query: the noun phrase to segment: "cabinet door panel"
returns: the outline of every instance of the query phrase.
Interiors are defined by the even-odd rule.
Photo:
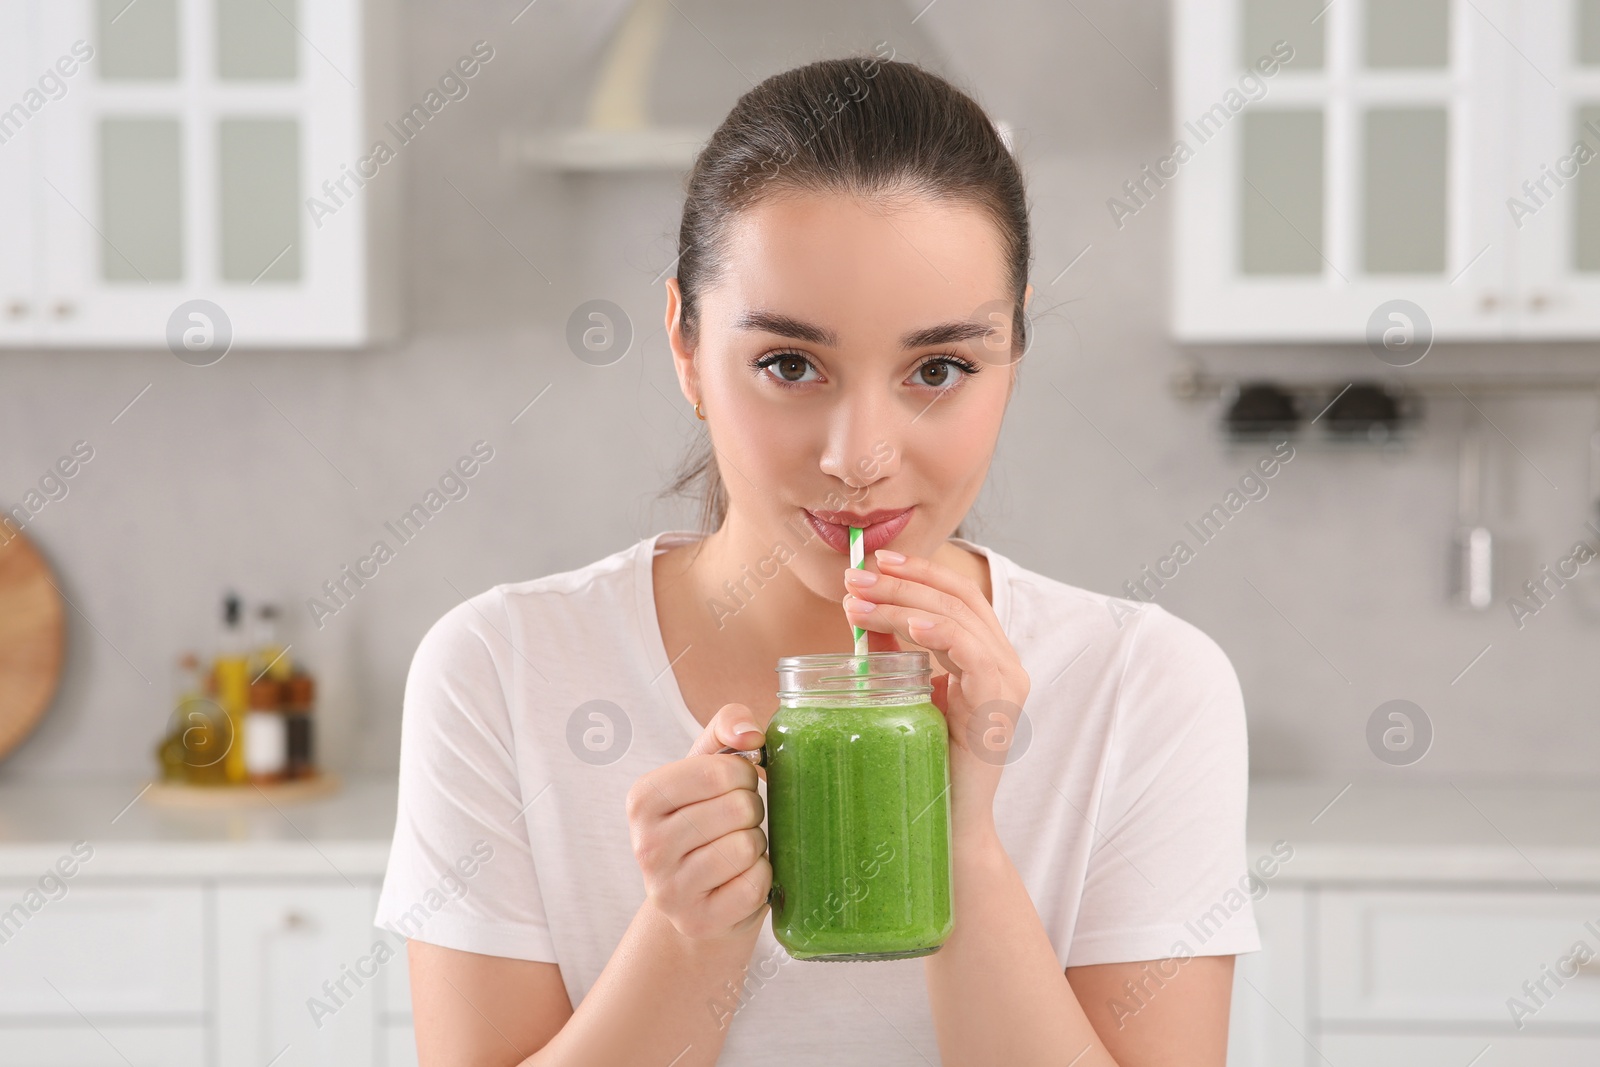
[[[1369,273],[1439,274],[1445,269],[1448,253],[1448,142],[1449,112],[1444,106],[1423,107],[1374,107],[1366,109],[1362,133],[1364,164],[1363,173],[1362,268]]]
[[[192,66],[194,35],[183,16],[187,4],[169,1],[144,9],[143,0],[118,19],[115,8],[98,0],[62,0],[40,5],[40,49],[47,55],[69,54],[75,46],[94,51],[55,110],[39,144],[38,190],[41,206],[37,248],[45,308],[44,339],[52,344],[100,339],[161,344],[167,315],[194,276],[194,216],[206,204],[193,126],[185,114],[184,78]]]
[[[41,1018],[80,1021],[79,1011],[90,1016],[107,1013],[201,1013],[205,1007],[202,964],[205,917],[204,890],[197,886],[101,886],[68,884],[67,895],[52,901],[40,896],[34,883],[0,883],[0,901],[37,901],[41,905],[30,913],[25,902],[0,915],[0,1021]]]
[[[1318,938],[1320,1015],[1329,1020],[1477,1023],[1511,1034],[1519,1021],[1532,1031],[1545,1024],[1596,1024],[1600,1017],[1600,972],[1574,948],[1582,942],[1592,955],[1600,943],[1600,897],[1575,893],[1327,890],[1319,892]],[[1513,1017],[1513,997],[1525,1006]]]
[[[52,345],[167,347],[189,321],[184,304],[201,299],[222,309],[217,333],[235,347],[361,344],[369,337],[367,270],[368,203],[376,198],[350,176],[371,149],[360,133],[367,77],[386,68],[389,55],[369,64],[362,34],[378,23],[391,0],[323,0],[266,4],[258,0],[52,0],[39,6],[37,49],[52,57],[83,41],[97,53],[52,111],[48,135],[39,142],[33,191],[41,208],[34,241],[43,304],[42,339]],[[313,201],[324,203],[328,214],[313,213]]]
[[[383,1067],[418,1067],[418,1057],[412,1025],[408,1022],[394,1022],[385,1026],[383,1031],[384,1049]]]
[[[1600,1037],[1509,1037],[1501,1035],[1468,1036],[1456,1034],[1398,1035],[1333,1034],[1325,1036],[1320,1043],[1322,1058],[1317,1061],[1339,1067],[1467,1067],[1560,1067],[1600,1063]]]
[[[378,1008],[377,973],[387,965],[377,958],[393,952],[392,937],[379,939],[370,923],[376,904],[375,886],[338,884],[294,884],[222,887],[217,890],[217,1025],[220,1067],[259,1067],[273,1061],[276,1067],[343,1067],[372,1061]],[[374,945],[381,940],[388,948],[375,952]]]
[[[0,251],[0,343],[27,344],[37,341],[39,320],[34,249],[36,203],[34,198],[38,127],[49,120],[54,93],[68,91],[68,83],[38,59],[30,4],[23,2],[0,3]]]
[[[1302,1035],[1308,1032],[1306,975],[1308,964],[1305,935],[1309,891],[1296,886],[1271,886],[1267,895],[1252,904],[1263,949],[1236,957],[1231,1007],[1227,1067],[1289,1067],[1305,1062],[1311,1051]]]
[[[410,1016],[412,1012],[408,958],[403,944],[397,950],[394,960],[385,967],[381,978],[383,997],[383,1011],[390,1015],[401,1016]]]
[[[80,1026],[0,1028],[0,1067],[202,1067],[205,1063],[205,1033],[202,1027],[169,1028],[165,1027],[101,1026],[95,1028]]]
[[[1508,90],[1516,57],[1499,36],[1514,0],[1474,0],[1469,11],[1445,0],[1300,4],[1298,0],[1188,0],[1174,5],[1174,151],[1154,168],[1176,188],[1153,195],[1175,200],[1173,330],[1178,340],[1193,342],[1294,340],[1379,341],[1394,300],[1417,305],[1427,320],[1416,324],[1427,339],[1459,340],[1504,337],[1511,324],[1514,251],[1504,201],[1512,105]]]
[[[1525,0],[1508,32],[1514,34],[1526,54],[1525,76],[1519,86],[1518,125],[1503,195],[1507,217],[1512,219],[1521,283],[1514,307],[1519,333],[1535,338],[1582,338],[1600,336],[1600,59],[1595,41],[1600,38],[1600,10],[1586,0]]]

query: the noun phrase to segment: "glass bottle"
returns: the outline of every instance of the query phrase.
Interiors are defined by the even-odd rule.
[[[288,647],[281,641],[279,629],[280,610],[275,603],[263,603],[257,606],[255,630],[252,643],[249,670],[251,679],[258,679],[264,674],[280,684],[287,682],[294,672],[294,659],[288,655]]]
[[[246,763],[243,721],[248,708],[250,679],[247,646],[243,628],[242,600],[230,591],[224,599],[223,625],[218,637],[218,651],[213,667],[218,703],[227,716],[229,745],[222,764],[228,783],[244,783],[248,776]]]
[[[313,738],[315,687],[314,678],[303,671],[298,671],[285,682],[284,712],[286,731],[287,759],[286,776],[290,778],[304,778],[315,777],[317,772]]]
[[[248,780],[256,784],[276,783],[287,777],[288,763],[288,736],[286,716],[281,701],[282,686],[272,678],[261,677],[251,684],[249,690],[249,707],[244,719],[244,745]]]

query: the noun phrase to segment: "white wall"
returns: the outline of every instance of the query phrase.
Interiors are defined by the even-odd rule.
[[[180,649],[208,641],[224,585],[289,604],[293,643],[325,681],[323,742],[331,764],[374,769],[394,766],[403,678],[412,650],[429,624],[461,598],[493,584],[579,566],[692,514],[653,500],[694,434],[659,331],[665,292],[651,280],[672,260],[682,191],[676,175],[558,179],[502,167],[499,134],[577,118],[611,4],[541,0],[510,25],[519,3],[417,0],[408,6],[406,94],[416,96],[478,38],[493,44],[497,56],[404,154],[406,191],[411,338],[393,351],[244,353],[195,369],[163,353],[11,352],[0,354],[0,502],[10,504],[80,437],[96,456],[30,527],[72,602],[67,673],[53,710],[0,776],[38,778],[147,773],[169,695],[169,664]],[[1118,591],[1228,489],[1263,449],[1224,447],[1215,429],[1216,404],[1175,401],[1165,387],[1182,354],[1165,337],[1169,204],[1159,200],[1117,230],[1104,201],[1168,144],[1167,14],[1157,3],[940,2],[915,22],[890,8],[882,30],[830,8],[839,31],[824,43],[773,36],[713,3],[681,1],[660,91],[664,118],[715,122],[752,78],[887,37],[905,58],[929,58],[925,32],[953,59],[929,59],[1017,127],[1035,211],[1037,333],[973,535],[1035,570],[1101,591]],[[1230,654],[1245,685],[1255,772],[1453,779],[1588,774],[1599,737],[1600,656],[1594,656],[1600,593],[1571,586],[1519,633],[1506,606],[1468,618],[1444,603],[1460,403],[1436,403],[1420,442],[1397,457],[1306,449],[1160,594],[1160,603],[1210,632]],[[1484,408],[1517,449],[1496,437],[1489,521],[1502,536],[1508,589],[1567,551],[1586,518],[1584,455],[1597,415],[1593,394],[1496,400]],[[320,631],[303,603],[480,438],[496,455],[456,501]],[[565,349],[563,326],[573,306],[599,296],[626,307],[639,330],[634,352],[609,369],[584,366]],[[1422,705],[1438,730],[1433,750],[1412,768],[1384,767],[1366,749],[1364,724],[1377,704],[1401,696]],[[1213,367],[1333,378],[1381,371],[1364,347],[1205,352]],[[1587,347],[1434,351],[1420,370],[1593,368]],[[552,389],[513,426],[509,420],[547,384]],[[111,419],[148,383],[151,390],[113,425]]]

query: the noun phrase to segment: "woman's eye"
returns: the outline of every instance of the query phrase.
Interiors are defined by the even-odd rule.
[[[961,379],[977,372],[977,367],[969,362],[948,357],[936,357],[920,365],[913,376],[919,384],[941,390],[954,388],[959,384]]]
[[[952,372],[953,365],[945,361],[936,359],[928,361],[919,367],[917,373],[919,383],[937,388],[942,388],[954,376]]]
[[[969,361],[951,356],[941,356],[927,360],[912,373],[910,384],[941,391],[952,389],[959,385],[963,378],[977,373],[978,367]],[[763,372],[777,384],[784,387],[795,386],[818,380],[806,377],[807,371],[816,371],[808,357],[794,353],[772,353],[758,358],[751,363],[759,373]]]
[[[805,380],[804,376],[807,370],[815,369],[805,357],[791,355],[782,355],[777,358],[772,365],[780,378],[787,382],[799,382]]]
[[[776,353],[761,357],[754,362],[754,366],[781,386],[786,386],[802,384],[809,380],[803,377],[806,371],[815,369],[806,357],[792,353]]]

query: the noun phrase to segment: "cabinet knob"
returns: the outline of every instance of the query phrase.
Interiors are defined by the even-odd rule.
[[[1529,297],[1528,304],[1531,310],[1536,311],[1542,311],[1549,305],[1549,299],[1547,295],[1543,293],[1534,293]]]
[[[291,910],[286,913],[284,919],[284,927],[291,930],[305,929],[311,925],[309,918],[300,912]]]
[[[29,314],[30,307],[27,301],[18,299],[9,301],[6,305],[6,313],[9,318],[18,319],[25,317]]]
[[[1490,312],[1495,310],[1499,305],[1499,297],[1494,293],[1485,293],[1479,298],[1480,309],[1484,312]]]
[[[76,309],[74,303],[68,300],[59,300],[54,304],[53,309],[54,315],[58,318],[69,318],[74,314]]]

